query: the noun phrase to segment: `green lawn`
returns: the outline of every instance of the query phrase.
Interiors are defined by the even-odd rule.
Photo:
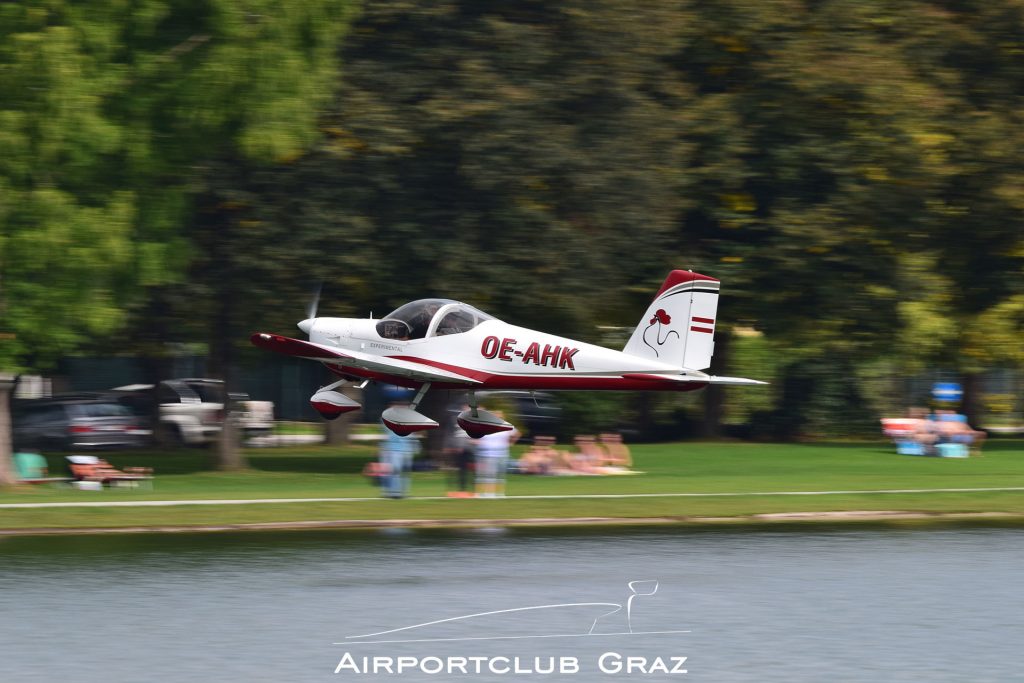
[[[448,475],[442,472],[414,473],[411,499],[350,502],[125,508],[0,509],[0,528],[23,528],[248,523],[310,520],[443,519],[567,517],[646,517],[735,516],[777,512],[852,510],[900,510],[930,512],[971,512],[994,511],[1024,515],[1024,492],[985,492],[914,494],[848,494],[824,496],[746,496],[713,498],[515,499],[525,495],[752,492],[1013,487],[1024,486],[1024,441],[992,440],[986,447],[984,457],[963,460],[896,456],[888,444],[811,444],[683,443],[633,446],[633,453],[640,475],[607,477],[509,477],[508,498],[497,500],[417,500],[415,496],[444,496]],[[376,497],[380,493],[359,474],[375,452],[372,446],[354,446],[343,449],[321,446],[248,450],[252,470],[240,473],[212,472],[205,451],[166,453],[117,453],[106,456],[115,465],[150,465],[157,471],[154,490],[119,489],[91,492],[55,487],[26,487],[0,492],[0,503],[31,502],[342,497]],[[61,455],[50,457],[54,471],[60,470]]]

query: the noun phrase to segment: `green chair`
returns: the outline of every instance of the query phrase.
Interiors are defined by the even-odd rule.
[[[27,452],[18,452],[13,455],[16,472],[19,479],[24,480],[42,479],[47,477],[48,471],[48,465],[46,459],[41,455],[37,453]]]

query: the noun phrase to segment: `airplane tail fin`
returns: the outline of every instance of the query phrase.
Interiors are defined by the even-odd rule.
[[[702,370],[709,367],[714,348],[713,338],[720,284],[718,280],[689,271],[675,270],[670,273],[644,315],[624,349],[626,353],[693,370]]]

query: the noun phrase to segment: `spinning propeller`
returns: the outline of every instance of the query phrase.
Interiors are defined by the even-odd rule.
[[[315,290],[313,296],[306,309],[306,319],[296,324],[304,333],[309,334],[316,320],[319,303],[324,281],[320,281]]]

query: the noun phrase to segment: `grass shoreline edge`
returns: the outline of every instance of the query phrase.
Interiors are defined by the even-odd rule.
[[[303,530],[367,531],[385,529],[415,529],[448,530],[494,528],[653,527],[761,529],[802,528],[824,526],[863,526],[887,528],[968,526],[1005,526],[1024,527],[1024,514],[1004,512],[943,512],[851,510],[845,511],[766,513],[762,514],[727,516],[681,516],[622,518],[615,517],[446,519],[322,520],[226,524],[124,526],[120,527],[80,527],[0,528],[0,537],[60,535],[140,534],[244,532]]]
[[[156,490],[116,489],[88,492],[59,487],[4,490],[0,496],[0,537],[52,534],[98,534],[328,528],[343,529],[515,527],[610,528],[643,524],[697,528],[783,527],[857,523],[882,525],[977,524],[1024,526],[1024,440],[997,440],[987,446],[984,457],[965,459],[911,458],[895,455],[890,444],[763,444],[699,442],[636,445],[632,448],[638,473],[627,477],[509,477],[507,498],[493,499],[448,497],[453,481],[450,471],[436,470],[413,473],[412,496],[402,501],[386,500],[361,471],[377,455],[373,448],[354,446],[341,449],[323,446],[248,451],[252,468],[242,472],[212,471],[206,453],[188,452],[111,454],[114,465],[146,465],[157,469]],[[59,456],[52,456],[50,465],[59,466]]]

